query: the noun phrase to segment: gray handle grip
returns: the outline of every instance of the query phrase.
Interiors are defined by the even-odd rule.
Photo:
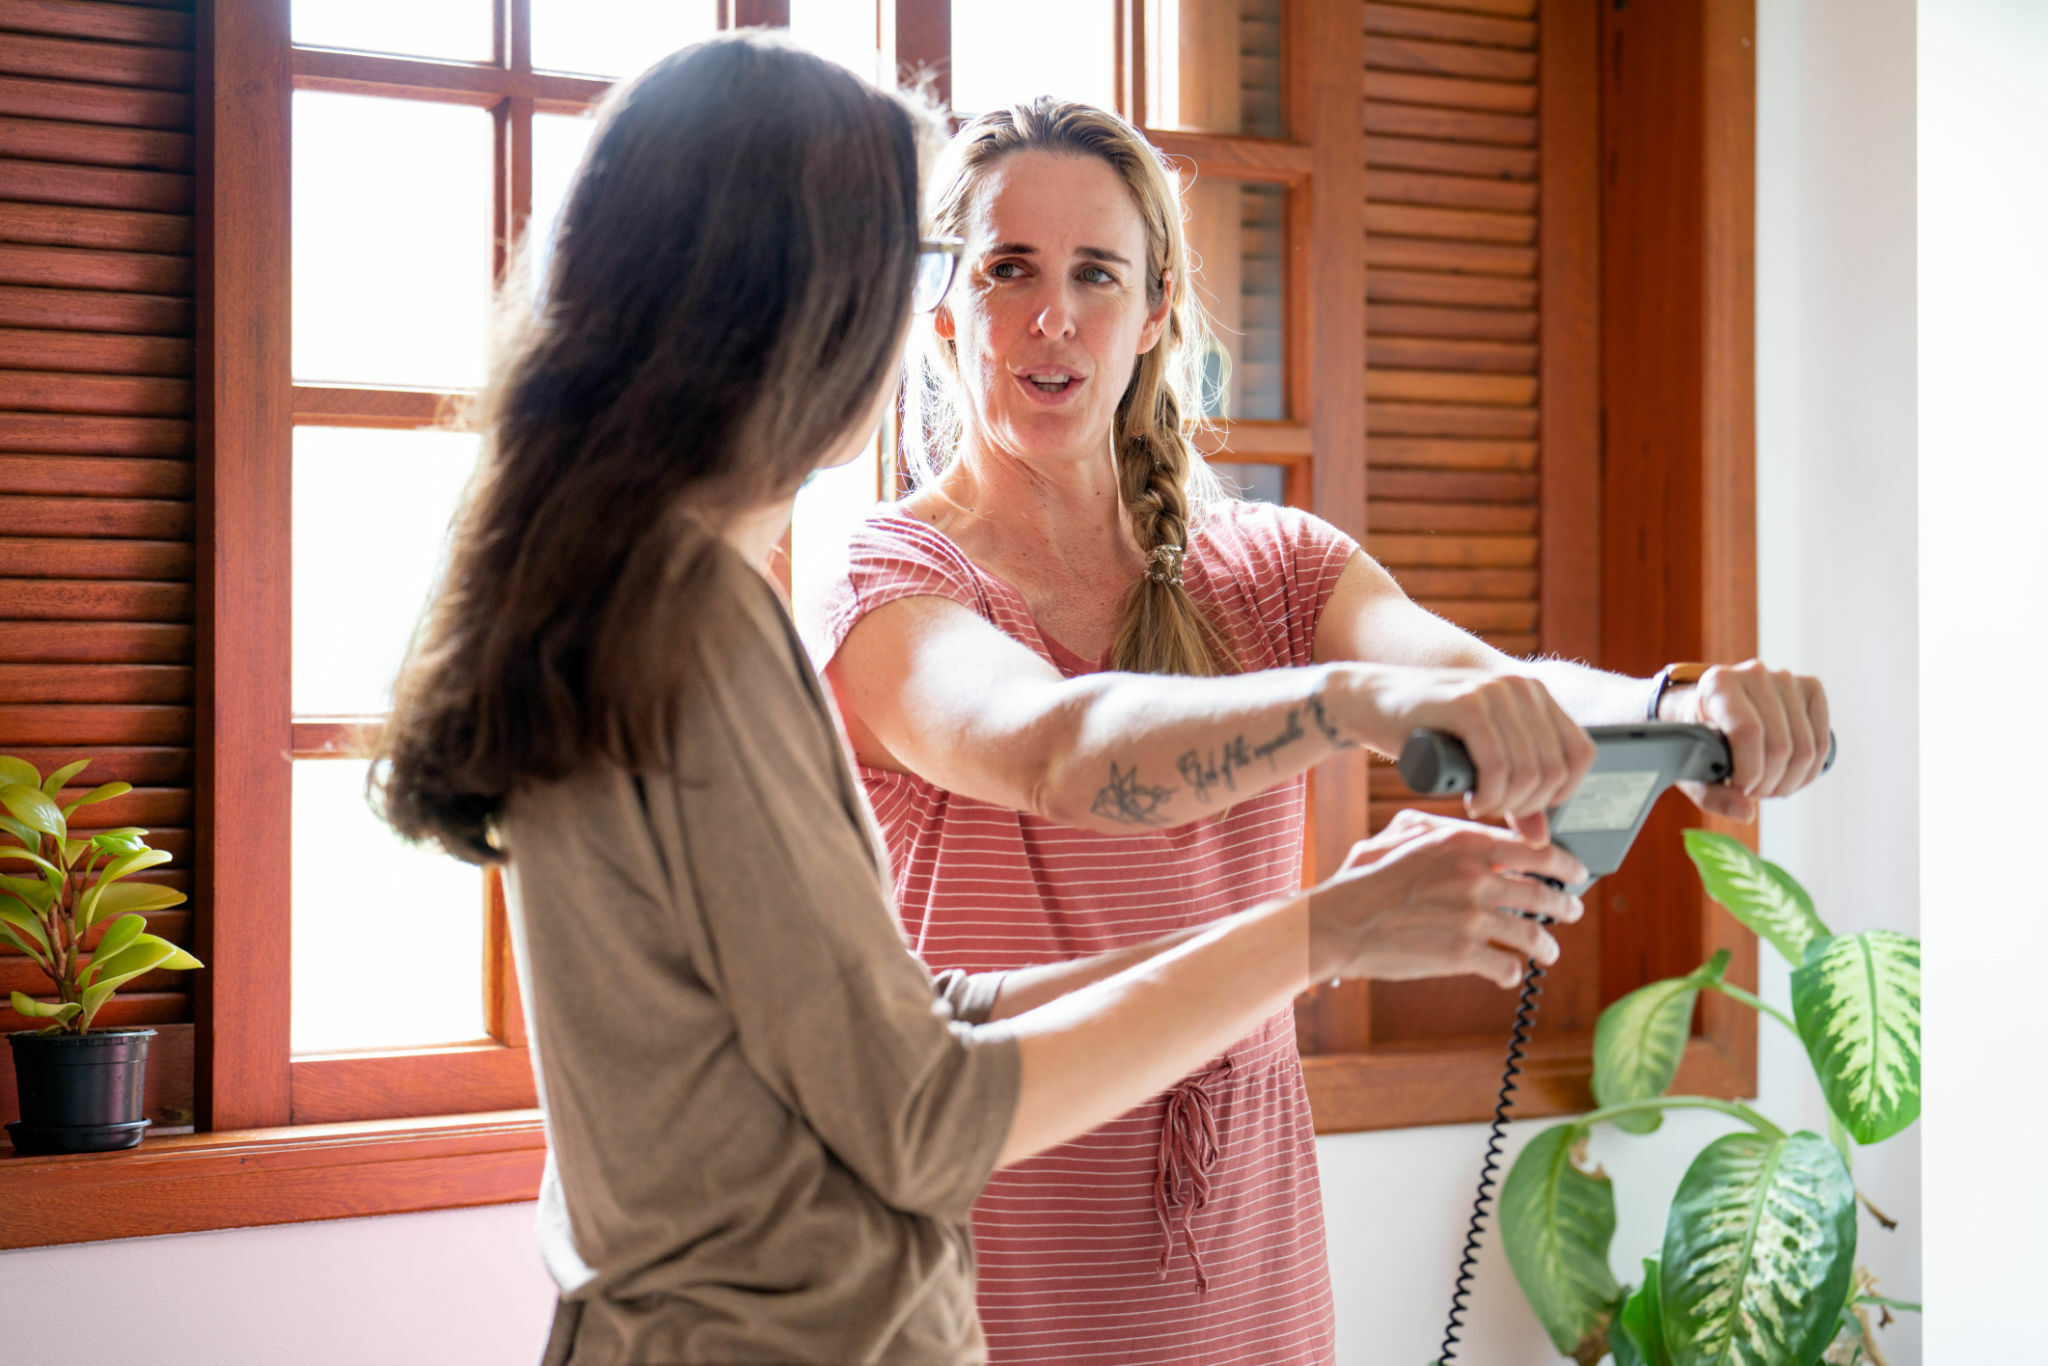
[[[1396,766],[1412,792],[1426,796],[1450,796],[1466,794],[1476,785],[1477,773],[1466,747],[1455,735],[1439,730],[1417,729],[1409,735]],[[1725,737],[1709,728],[1669,723],[1644,723],[1637,725],[1592,728],[1589,732],[1598,742],[1604,733],[1637,738],[1664,733],[1686,733],[1703,742],[1700,770],[1679,775],[1680,780],[1725,782],[1733,767]],[[1839,752],[1837,738],[1831,729],[1829,749],[1823,771],[1830,770]]]

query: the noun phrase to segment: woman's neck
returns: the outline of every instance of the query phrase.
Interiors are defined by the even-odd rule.
[[[719,533],[720,539],[772,582],[771,561],[792,521],[794,496],[774,503],[736,513],[725,522]]]
[[[935,499],[925,508],[949,535],[974,541],[1003,560],[1033,564],[1043,561],[1069,569],[1134,565],[1140,558],[1120,494],[1114,460],[1106,437],[1095,452],[1023,458],[981,441],[971,432],[964,434],[960,456],[934,488]]]

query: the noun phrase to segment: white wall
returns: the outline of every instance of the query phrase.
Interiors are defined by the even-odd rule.
[[[145,1361],[158,1366],[526,1366],[539,1360],[554,1293],[540,1262],[533,1232],[533,1205],[520,1205],[130,1240],[0,1254],[0,1360],[11,1366],[61,1366],[65,1363]]]
[[[1766,812],[1763,850],[1812,888],[1823,916],[1839,932],[1880,925],[1918,933],[1915,351],[1915,9],[1913,0],[1760,0],[1758,7],[1757,362],[1761,655],[1773,664],[1815,673],[1828,682],[1843,750],[1836,771],[1809,793]],[[1434,1358],[1485,1130],[1464,1126],[1322,1140],[1343,1366],[1408,1366]],[[1619,1220],[1612,1263],[1624,1283],[1640,1280],[1640,1257],[1658,1250],[1668,1198],[1698,1147],[1733,1126],[1712,1116],[1677,1116],[1650,1139],[1604,1132],[1591,1151],[1614,1179]],[[1904,1225],[1890,1236],[1864,1218],[1860,1256],[1896,1297],[1919,1298],[1919,1135],[1917,1129],[1858,1156],[1857,1182]],[[1460,1362],[1515,1366],[1559,1362],[1523,1301],[1494,1239],[1489,1241]],[[1799,1044],[1767,1020],[1760,1037],[1760,1110],[1782,1123],[1824,1130],[1824,1116]],[[1893,1366],[1920,1362],[1919,1323],[1907,1318],[1883,1339]],[[1761,995],[1789,1010],[1788,972],[1767,949]],[[1524,1142],[1546,1126],[1535,1122],[1510,1131]]]
[[[1928,1204],[1929,1360],[1951,1362],[2037,1359],[2048,1191],[2039,1178],[2039,1145],[2048,1104],[2037,1078],[2042,964],[2048,961],[2048,890],[2038,870],[2041,772],[2048,769],[2048,740],[2033,695],[2048,670],[2048,428],[2041,419],[2048,370],[2048,7],[2039,0],[1923,0],[1920,9],[1920,387],[1923,772],[1926,780],[1922,885],[1931,908],[1926,989]]]
[[[1759,554],[1764,658],[1829,680],[1844,750],[1838,771],[1811,793],[1766,815],[1765,851],[1806,882],[1836,930],[1882,925],[1917,932],[1919,886],[1915,418],[1915,13],[1913,0],[1759,0],[1758,250]],[[8,1360],[37,1363],[144,1350],[161,1366],[530,1361],[537,1355],[550,1294],[533,1249],[528,1206],[0,1254],[0,1321]],[[1328,1138],[1321,1145],[1344,1366],[1411,1366],[1433,1358],[1484,1130],[1454,1127]],[[1593,1153],[1615,1178],[1620,1216],[1614,1263],[1625,1281],[1661,1240],[1663,1210],[1691,1154],[1726,1125],[1699,1115],[1674,1117],[1654,1139],[1601,1135]],[[1862,1257],[1895,1296],[1919,1298],[1919,1130],[1859,1157],[1858,1182],[1905,1225],[1889,1238],[1864,1220]],[[1556,1362],[1496,1249],[1488,1248],[1462,1361],[1503,1366]],[[1822,1124],[1802,1051],[1767,1024],[1760,1051],[1760,1108],[1783,1123]],[[1886,1337],[1894,1366],[1920,1362],[1919,1323],[1907,1318]],[[138,1276],[123,1313],[98,1312],[106,1288],[132,1269]],[[1957,0],[1973,12],[2048,13],[2028,0]],[[1786,1006],[1786,974],[1767,953],[1763,995]],[[2026,326],[2048,317],[2048,299],[2036,293]],[[2013,1187],[1999,1179],[1983,1197],[2004,1202]],[[1941,1360],[1992,1359],[1988,1352],[1941,1352]],[[2032,1315],[2028,1297],[2011,1291],[2012,1313]],[[2037,691],[2041,669],[2008,684]],[[2048,217],[2037,201],[2031,232]]]

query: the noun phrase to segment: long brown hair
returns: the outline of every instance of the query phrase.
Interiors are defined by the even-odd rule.
[[[867,413],[886,380],[909,315],[920,223],[919,149],[930,128],[918,106],[778,39],[744,33],[677,51],[608,97],[554,233],[537,299],[516,283],[505,290],[507,321],[481,408],[484,452],[455,524],[448,565],[400,674],[374,772],[373,795],[395,830],[475,861],[494,860],[488,824],[517,785],[561,777],[598,754],[643,770],[658,766],[667,717],[681,688],[693,610],[712,586],[714,527],[728,514],[786,496]]]
[[[1189,438],[1200,420],[1201,364],[1207,327],[1193,295],[1178,186],[1139,131],[1117,115],[1086,104],[1043,97],[980,116],[961,129],[945,152],[932,181],[934,231],[967,237],[980,188],[996,164],[1014,153],[1031,150],[1098,158],[1117,172],[1130,192],[1145,227],[1148,308],[1171,296],[1167,325],[1157,345],[1140,357],[1115,413],[1112,438],[1122,504],[1151,570],[1129,590],[1111,657],[1113,669],[1137,672],[1216,676],[1237,671],[1230,639],[1181,585],[1180,567],[1192,526],[1204,509],[1225,495]],[[905,445],[923,477],[936,476],[958,456],[963,408],[956,344],[924,326],[906,390]]]

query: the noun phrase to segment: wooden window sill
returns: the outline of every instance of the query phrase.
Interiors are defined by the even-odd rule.
[[[133,1237],[528,1201],[536,1196],[546,1146],[539,1110],[511,1110],[457,1116],[177,1135],[151,1139],[126,1152],[84,1155],[0,1157],[0,1250]]]
[[[1490,1121],[1496,1103],[1507,1043],[1504,1038],[1436,1045],[1401,1045],[1360,1053],[1303,1056],[1303,1066],[1318,1134]],[[1592,1072],[1591,1037],[1585,1034],[1545,1040],[1538,1033],[1524,1061],[1511,1114],[1515,1121],[1584,1113],[1596,1108],[1589,1086]],[[1696,1036],[1689,1041],[1671,1092],[1734,1099],[1755,1095],[1754,1042],[1745,1055],[1739,1040],[1725,1045],[1714,1037]]]

